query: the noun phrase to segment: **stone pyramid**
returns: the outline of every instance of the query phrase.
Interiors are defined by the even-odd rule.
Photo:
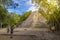
[[[28,18],[24,21],[23,21],[21,25],[19,25],[19,27],[28,28],[36,28],[43,27],[47,27],[46,21],[48,21],[37,11],[33,11],[35,12],[32,12]]]

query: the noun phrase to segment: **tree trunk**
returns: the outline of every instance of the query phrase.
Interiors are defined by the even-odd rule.
[[[0,28],[4,28],[2,26],[2,22],[0,25]]]

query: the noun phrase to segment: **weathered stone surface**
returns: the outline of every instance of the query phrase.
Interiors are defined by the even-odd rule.
[[[32,12],[30,16],[20,25],[18,26],[21,27],[27,27],[28,28],[33,27],[31,28],[38,27],[36,28],[41,27],[47,27],[46,20],[38,11],[34,11],[36,12]]]

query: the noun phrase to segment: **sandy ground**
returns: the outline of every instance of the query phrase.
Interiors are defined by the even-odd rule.
[[[52,32],[49,30],[45,28],[46,29],[42,28],[44,29],[31,29],[23,28],[25,29],[16,28],[15,30],[14,28],[13,38],[10,38],[10,34],[8,33],[6,33],[6,29],[4,29],[0,30],[0,40],[60,40],[60,35]]]

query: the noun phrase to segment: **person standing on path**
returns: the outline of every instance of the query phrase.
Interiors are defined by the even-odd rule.
[[[7,31],[7,33],[10,33],[11,29],[10,31],[10,26],[8,26]]]
[[[10,37],[11,39],[13,36],[13,31],[14,27],[12,25],[10,29],[11,30],[10,33],[11,34]]]
[[[7,33],[9,33],[9,28],[7,28]]]

